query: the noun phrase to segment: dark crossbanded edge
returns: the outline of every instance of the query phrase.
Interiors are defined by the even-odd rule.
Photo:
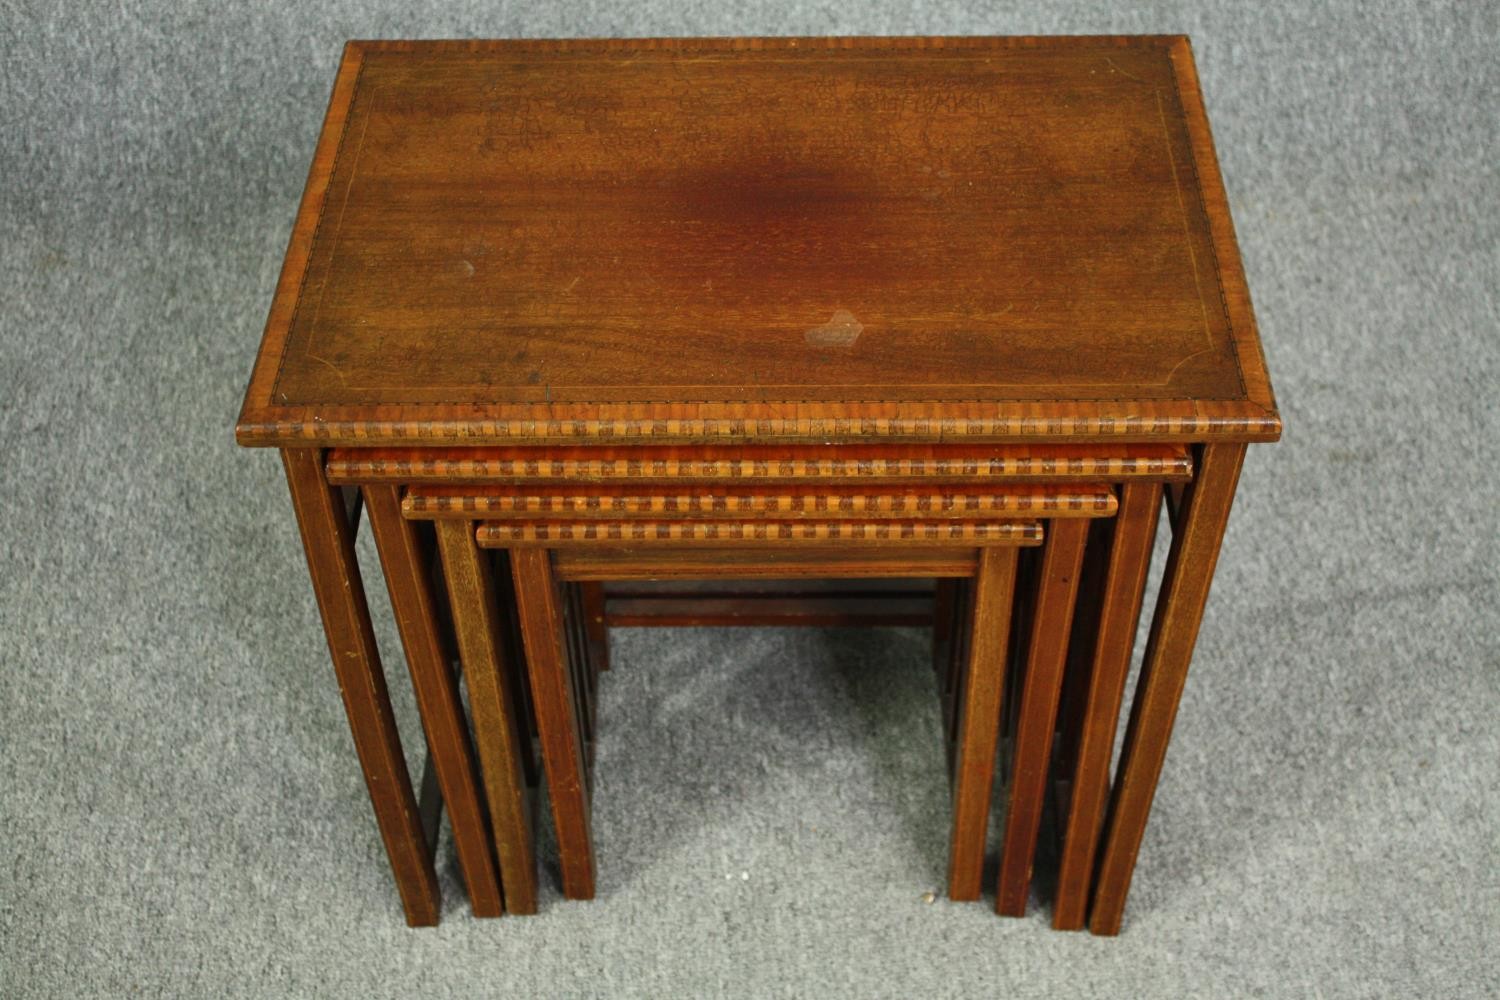
[[[887,440],[922,442],[966,439],[991,442],[1049,439],[1141,439],[1179,441],[1218,439],[1273,442],[1281,436],[1280,414],[1255,403],[1235,401],[1193,402],[1199,413],[1184,415],[1167,411],[1167,403],[1133,404],[1134,413],[1122,416],[1107,402],[1013,404],[1009,407],[1040,415],[950,417],[941,403],[902,402],[897,416],[887,416],[892,407],[871,403],[803,403],[555,404],[527,409],[517,404],[493,407],[494,411],[524,413],[511,419],[432,419],[420,406],[386,406],[369,408],[393,413],[378,419],[357,418],[353,407],[324,408],[322,416],[306,406],[267,408],[264,420],[251,415],[262,412],[246,407],[236,428],[236,443],[246,447],[296,447],[357,445],[364,442],[394,446],[492,445],[511,442],[529,445],[591,441],[640,444],[693,444],[708,441],[784,441],[790,443]],[[598,412],[670,410],[678,415],[668,418],[595,416]],[[830,415],[812,418],[782,415],[814,405]],[[540,417],[530,414],[532,409],[575,412],[571,417]]]
[[[988,545],[1033,546],[1041,544],[1044,532],[1040,523],[1027,521],[980,522],[776,522],[763,520],[752,522],[711,522],[651,521],[566,523],[488,522],[479,525],[477,536],[480,546],[494,548],[525,546],[612,545],[666,543],[674,545],[742,545],[750,541],[758,545],[839,543],[874,543],[884,547],[908,545]]]
[[[1022,485],[995,492],[831,492],[822,488],[705,489],[701,492],[664,494],[610,486],[567,493],[519,492],[502,486],[413,487],[403,501],[403,514],[410,519],[527,519],[531,520],[704,518],[735,519],[749,516],[779,519],[841,519],[990,520],[1011,517],[1108,517],[1117,509],[1114,492],[1106,487],[1042,487]]]
[[[428,449],[396,448],[345,448],[329,451],[326,471],[331,482],[346,484],[382,482],[420,483],[635,482],[805,482],[826,480],[880,482],[1007,480],[1061,480],[1107,482],[1137,478],[1184,481],[1192,477],[1192,458],[1186,445],[1096,445],[1070,446],[1017,446],[935,445],[595,447]]]

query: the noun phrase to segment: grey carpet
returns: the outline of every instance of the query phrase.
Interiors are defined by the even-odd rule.
[[[0,503],[0,995],[1158,996],[1482,996],[1500,991],[1500,609],[1497,604],[1500,215],[1500,17],[1495,3],[1169,4],[574,4],[332,2],[315,4],[4,3],[0,3]],[[944,790],[920,632],[620,632],[603,695],[597,822],[602,881],[597,903],[564,903],[549,883],[536,919],[471,920],[444,844],[445,922],[435,931],[403,927],[331,676],[275,455],[237,450],[230,435],[343,38],[347,37],[809,33],[1045,33],[1179,31],[1192,34],[1287,434],[1280,445],[1253,448],[1124,928],[1116,941],[1051,932],[1043,899],[1025,920],[1000,920],[985,906],[922,901],[941,881]],[[391,632],[381,631],[392,677],[402,673]]]

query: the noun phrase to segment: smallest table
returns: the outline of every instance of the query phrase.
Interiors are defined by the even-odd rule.
[[[953,447],[1004,446],[1011,461],[1062,447],[1036,480],[1074,479],[1068,462],[1099,462],[1127,447],[1168,444],[1193,451],[1192,480],[1172,490],[1174,541],[1102,837],[1090,922],[1102,934],[1116,931],[1207,595],[1246,445],[1281,433],[1187,40],[1150,36],[1055,39],[693,39],[642,41],[360,42],[346,48],[236,433],[241,444],[281,448],[340,685],[409,921],[436,920],[436,882],[386,699],[353,555],[351,522],[324,464],[325,448],[405,447],[407,471],[472,465],[477,447],[499,447],[519,467],[631,468],[635,447],[678,447],[664,462],[702,463],[705,446],[785,448],[788,461],[861,469],[892,461],[885,448],[933,448],[921,468]],[[459,847],[476,910],[500,898],[486,884],[478,841]],[[474,808],[472,783],[444,780],[438,775],[450,811]],[[433,685],[423,704],[447,703],[435,725],[445,732],[459,725],[447,685]],[[1128,603],[1134,584],[1111,573],[1103,600]],[[1115,692],[1091,687],[1086,697],[1108,706]],[[1002,884],[1001,909],[1025,902]],[[1136,524],[1151,520],[1145,499],[1135,500]],[[1084,730],[1077,745],[1097,745],[1102,731]],[[713,476],[733,482],[734,459]],[[1057,917],[1076,927],[1081,907]]]

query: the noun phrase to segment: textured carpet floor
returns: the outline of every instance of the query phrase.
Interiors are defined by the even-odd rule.
[[[383,3],[2,3],[0,21],[0,679],[0,996],[152,995],[1127,996],[1484,996],[1500,991],[1500,519],[1499,108],[1498,5],[1143,3],[629,4]],[[470,920],[445,843],[443,926],[413,933],[402,925],[332,680],[275,455],[235,449],[231,432],[343,38],[423,36],[1179,31],[1192,34],[1287,434],[1281,445],[1253,448],[1121,938],[1052,933],[1044,898],[1023,921],[1000,920],[985,906],[922,902],[941,883],[944,794],[935,714],[920,632],[621,631],[603,694],[597,820],[602,886],[595,904],[563,903],[549,884],[537,919]],[[397,645],[381,631],[395,677]]]

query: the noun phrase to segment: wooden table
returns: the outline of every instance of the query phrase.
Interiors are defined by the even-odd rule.
[[[436,920],[436,883],[384,690],[352,548],[352,523],[322,460],[327,448],[421,448],[430,462],[461,469],[479,447],[499,448],[514,461],[621,463],[642,446],[674,446],[681,461],[700,461],[706,450],[772,444],[817,451],[812,461],[880,462],[884,448],[1002,446],[1011,457],[1069,447],[1081,462],[1128,443],[1187,443],[1196,453],[1192,482],[1171,491],[1175,533],[1099,849],[1090,927],[1116,932],[1248,442],[1276,440],[1280,429],[1189,48],[1181,36],[1065,39],[789,39],[351,43],[346,49],[236,433],[241,444],[280,448],[352,730],[410,922]],[[474,809],[473,761],[432,732],[426,704],[449,704],[438,724],[457,726],[448,689],[428,676],[424,715],[447,807]],[[459,848],[470,891],[485,881],[478,844]],[[1128,601],[1128,572],[1110,591]]]

